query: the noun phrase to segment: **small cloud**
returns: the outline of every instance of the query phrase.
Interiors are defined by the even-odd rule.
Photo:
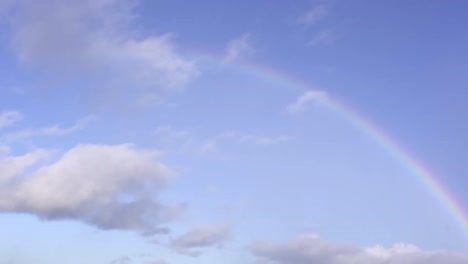
[[[89,123],[97,119],[95,116],[89,116],[82,118],[75,122],[75,124],[70,127],[63,127],[60,125],[54,125],[49,127],[36,129],[26,129],[22,130],[6,135],[5,140],[8,142],[24,140],[32,137],[41,136],[61,136],[70,134],[82,129]]]
[[[221,225],[207,225],[195,227],[172,241],[171,245],[178,253],[188,255],[194,257],[200,256],[203,252],[197,249],[210,247],[215,246],[219,246],[223,243],[227,241],[231,238],[231,226],[226,224]]]
[[[130,264],[132,262],[130,258],[128,256],[124,256],[117,259],[113,260],[108,264]]]
[[[315,25],[321,20],[329,14],[329,10],[324,4],[313,7],[305,13],[300,16],[296,19],[296,22],[305,26],[310,27]]]
[[[23,119],[23,115],[19,112],[15,111],[6,111],[0,113],[0,129],[10,126],[19,121]]]
[[[219,144],[217,139],[211,139],[213,140],[209,140],[202,144],[200,148],[200,152],[203,154],[211,153],[215,151],[217,149]]]
[[[160,260],[157,260],[146,262],[146,264],[167,264],[169,263],[164,260],[158,259]]]
[[[273,137],[266,136],[250,135],[243,135],[245,136],[240,136],[238,139],[239,142],[250,142],[257,145],[272,145],[281,143],[292,139],[291,138],[290,136],[284,136],[284,135]]]
[[[459,253],[444,251],[424,251],[413,245],[409,244],[396,244],[389,248],[378,246],[365,248],[324,240],[315,234],[304,234],[293,240],[283,243],[277,243],[269,241],[258,241],[253,243],[250,247],[251,253],[263,260],[265,260],[280,264],[307,264],[311,263],[324,264],[332,263],[339,264],[355,263],[370,264],[400,263],[413,264],[421,264],[419,263],[434,264],[444,263],[451,264],[457,264],[468,263],[468,256]]]
[[[297,98],[296,101],[292,103],[285,108],[285,112],[292,115],[301,113],[305,111],[309,103],[315,100],[323,100],[328,98],[328,96],[326,92],[321,90],[309,90],[302,95]]]
[[[223,61],[226,63],[232,62],[247,56],[250,56],[254,51],[251,41],[251,37],[250,33],[245,33],[239,37],[232,40],[228,42],[226,54]]]
[[[155,137],[166,138],[174,139],[178,139],[190,136],[192,134],[188,131],[182,130],[178,130],[174,129],[171,125],[165,125],[163,126],[159,126],[155,129],[153,134]]]
[[[309,46],[316,46],[324,44],[327,44],[333,41],[334,37],[333,33],[329,30],[322,30],[310,40],[307,44]]]

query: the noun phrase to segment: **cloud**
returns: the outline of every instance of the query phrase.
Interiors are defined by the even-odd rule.
[[[109,229],[132,230],[147,234],[164,231],[160,225],[176,217],[184,208],[180,206],[171,206],[165,205],[158,201],[156,196],[167,184],[173,174],[171,170],[158,161],[158,152],[151,150],[139,149],[130,144],[113,145],[81,144],[62,154],[56,161],[50,162],[45,158],[52,156],[50,152],[43,150],[36,151],[19,156],[0,157],[0,169],[2,177],[0,179],[0,211],[32,214],[46,220],[70,219],[80,221],[102,229]]]
[[[468,263],[468,256],[452,252],[444,251],[424,251],[413,245],[407,244],[396,244],[389,248],[378,246],[363,248],[324,240],[314,234],[307,234],[285,243],[275,243],[268,241],[258,241],[253,243],[250,247],[250,251],[256,256],[264,260],[272,261],[277,264],[307,264],[311,263],[322,264],[347,264],[351,263],[370,264],[437,264],[441,263],[452,264],[457,264]]]
[[[316,46],[324,44],[327,44],[333,41],[334,40],[334,36],[332,32],[329,30],[322,30],[310,40],[307,44],[307,45],[312,46]]]
[[[63,127],[60,125],[55,125],[44,128],[36,129],[26,129],[22,130],[6,135],[5,141],[9,142],[23,140],[38,136],[61,136],[73,133],[84,128],[86,125],[97,118],[94,116],[88,116],[83,118],[82,118],[75,122],[75,124],[70,127]]]
[[[270,137],[269,136],[257,135],[242,135],[244,136],[239,136],[237,140],[240,142],[249,142],[258,145],[272,145],[281,143],[292,139],[290,138],[292,137],[283,135]]]
[[[175,249],[179,253],[188,255],[196,257],[202,254],[202,251],[192,249],[196,249],[203,248],[214,246],[218,246],[227,241],[231,238],[231,226],[224,224],[222,225],[211,225],[199,226],[192,229],[186,233],[173,240],[171,243],[171,247]]]
[[[164,260],[153,260],[155,261],[146,262],[146,264],[167,264],[169,263]]]
[[[155,137],[162,138],[178,139],[188,137],[192,134],[188,131],[184,130],[178,130],[174,129],[171,125],[163,125],[165,126],[160,126],[155,129],[153,134]]]
[[[201,153],[207,153],[212,152],[220,148],[222,145],[232,143],[240,143],[253,145],[264,146],[269,146],[279,144],[288,141],[292,139],[292,137],[285,135],[272,136],[253,134],[246,134],[235,132],[227,132],[222,134],[208,140],[205,140],[201,147]]]
[[[322,4],[309,9],[306,13],[305,13],[299,16],[296,20],[296,22],[305,26],[309,27],[314,26],[321,20],[326,17],[329,13],[329,11],[326,5]]]
[[[124,256],[117,259],[113,260],[108,264],[128,264],[132,263],[131,258],[128,257],[128,256]]]
[[[244,34],[228,42],[227,47],[226,53],[223,61],[226,63],[233,62],[233,61],[241,59],[252,54],[254,51],[252,44],[251,37],[250,33],[244,33]]]
[[[29,69],[37,71],[55,84],[57,82],[94,96],[99,93],[104,102],[131,98],[136,105],[146,97],[155,98],[162,94],[179,89],[199,74],[194,62],[186,59],[176,51],[172,34],[144,35],[133,27],[136,16],[134,9],[137,1],[96,0],[76,0],[70,1],[48,0],[44,1],[20,0],[11,3],[9,20],[12,34],[12,46],[19,61]]]
[[[317,90],[310,90],[308,91],[307,91],[296,99],[296,101],[292,103],[285,108],[285,112],[289,114],[298,114],[303,112],[307,109],[307,105],[311,102],[315,100],[320,100],[327,99],[328,95],[325,91]]]
[[[19,121],[23,119],[23,115],[19,112],[15,111],[5,111],[0,113],[0,129],[7,127],[8,127]]]

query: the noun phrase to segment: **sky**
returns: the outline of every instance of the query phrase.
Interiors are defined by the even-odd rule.
[[[53,264],[163,264],[208,263],[297,264],[468,263],[468,177],[468,122],[468,32],[467,1],[458,0],[372,1],[308,0],[288,1],[72,0],[0,0],[0,264],[48,263]]]

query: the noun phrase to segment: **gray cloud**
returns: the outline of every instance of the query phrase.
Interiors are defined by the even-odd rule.
[[[413,245],[403,244],[396,244],[389,248],[378,246],[363,248],[338,243],[324,240],[317,236],[318,235],[303,235],[296,239],[285,243],[277,243],[266,241],[262,241],[254,242],[250,247],[251,252],[262,259],[270,261],[277,264],[307,264],[311,263],[320,264],[348,264],[352,263],[367,264],[442,264],[457,264],[468,263],[468,256],[452,252],[444,251],[424,251]]]
[[[198,256],[202,254],[202,252],[198,250],[193,249],[197,249],[220,245],[224,242],[228,241],[231,237],[231,226],[225,224],[223,225],[211,225],[199,226],[194,228],[190,230],[186,233],[178,237],[172,241],[171,246],[179,253],[189,255],[194,257]]]
[[[158,153],[150,150],[139,149],[130,144],[114,145],[97,145],[87,144],[74,147],[55,160],[51,162],[51,158],[55,157],[54,152],[43,150],[39,150],[18,156],[6,155],[0,157],[0,212],[15,212],[32,214],[47,220],[71,219],[80,221],[104,229],[113,229],[132,230],[147,234],[165,231],[161,226],[175,217],[182,212],[184,206],[171,206],[165,205],[158,201],[156,195],[165,187],[172,176],[171,170],[158,161]]]
[[[131,98],[135,104],[143,101],[149,105],[148,98],[155,98],[160,101],[159,95],[179,89],[198,74],[197,68],[193,61],[185,59],[176,50],[170,33],[157,35],[143,36],[133,26],[136,15],[133,9],[138,1],[96,0],[75,0],[71,1],[49,0],[42,1],[21,0],[9,2],[9,8],[3,7],[8,12],[12,35],[12,46],[20,63],[28,68],[39,72],[47,79],[65,86],[95,95],[99,92],[108,102]],[[79,84],[74,87],[70,86],[70,79]]]

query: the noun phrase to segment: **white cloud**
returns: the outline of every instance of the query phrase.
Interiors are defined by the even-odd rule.
[[[36,129],[25,129],[9,134],[5,136],[5,141],[9,142],[23,140],[33,137],[40,136],[61,136],[73,133],[84,128],[88,123],[96,119],[96,117],[92,116],[88,116],[83,118],[82,118],[75,122],[75,124],[70,127],[63,127],[60,125],[55,125],[44,128]]]
[[[104,229],[122,229],[139,231],[146,234],[162,231],[160,225],[170,220],[178,214],[183,207],[177,206],[167,206],[158,201],[156,195],[166,186],[172,175],[172,171],[158,161],[158,152],[150,150],[139,149],[132,145],[127,144],[119,145],[94,145],[90,144],[76,146],[65,153],[54,162],[44,164],[44,158],[48,152],[38,151],[15,157],[0,157],[0,169],[2,177],[0,181],[0,212],[18,212],[32,214],[47,220],[60,219],[74,219]]]
[[[297,23],[310,27],[315,25],[329,14],[329,11],[327,7],[323,4],[321,4],[310,9],[305,13],[301,15],[296,19]]]
[[[251,35],[248,33],[246,33],[228,42],[227,47],[226,53],[223,61],[227,63],[232,62],[236,60],[241,59],[247,56],[250,56],[254,51],[251,39]]]
[[[105,102],[131,98],[136,105],[146,96],[156,97],[156,95],[179,89],[197,75],[198,71],[194,62],[186,59],[175,50],[172,33],[144,36],[132,27],[136,16],[134,9],[136,1],[98,0],[77,0],[69,1],[49,0],[43,1],[21,0],[12,3],[15,12],[9,12],[12,31],[12,45],[20,62],[29,68],[40,72],[48,79],[52,79],[54,84],[59,83],[69,85],[70,81],[77,82],[81,93],[86,91],[90,95],[101,94]]]
[[[15,111],[5,111],[0,113],[0,129],[10,126],[19,121],[23,119],[23,115],[19,112]]]
[[[468,263],[468,256],[457,253],[445,251],[424,251],[413,245],[401,244],[396,244],[389,248],[379,246],[364,248],[327,241],[314,234],[307,235],[303,235],[296,239],[283,243],[277,243],[266,241],[262,241],[254,242],[250,247],[251,252],[262,259],[271,261],[277,264],[307,264],[311,263],[322,264],[348,264],[352,263],[361,264],[443,264],[457,264]]]
[[[195,257],[201,255],[203,251],[195,250],[197,249],[209,247],[214,246],[218,246],[227,241],[231,238],[231,226],[226,224],[221,225],[211,225],[199,226],[192,229],[183,235],[182,235],[175,239],[171,242],[171,246],[179,253],[189,255]]]
[[[327,99],[328,95],[325,91],[317,90],[311,90],[307,91],[296,99],[296,101],[292,103],[285,108],[285,112],[289,114],[298,114],[303,112],[307,109],[307,105],[315,100],[320,100]]]

